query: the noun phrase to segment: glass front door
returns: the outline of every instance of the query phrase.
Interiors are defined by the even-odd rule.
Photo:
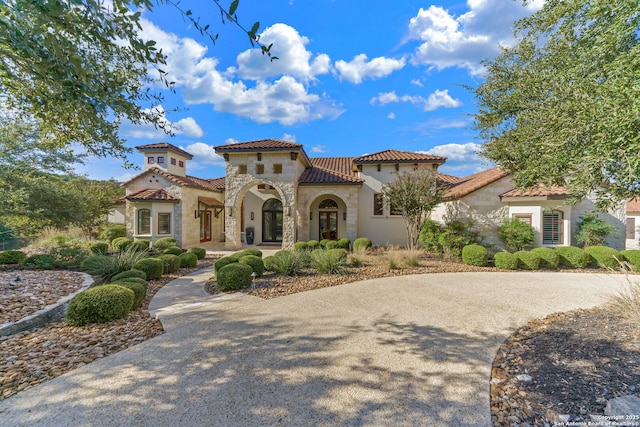
[[[212,241],[212,230],[211,211],[206,210],[200,212],[200,242]]]
[[[325,212],[320,211],[319,214],[319,234],[320,240],[328,239],[331,240],[337,240],[338,236],[337,223],[338,212],[333,211]]]
[[[283,210],[281,201],[274,198],[264,202],[262,213],[262,242],[282,242],[283,236]]]

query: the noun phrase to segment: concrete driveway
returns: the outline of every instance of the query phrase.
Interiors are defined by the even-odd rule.
[[[526,321],[555,312],[600,305],[626,281],[623,275],[563,273],[456,273],[408,276],[370,280],[268,300],[238,294],[215,297],[202,294],[202,283],[211,271],[182,278],[156,297],[164,303],[154,304],[167,332],[161,336],[95,362],[0,402],[0,425],[101,426],[367,426],[490,426],[489,387],[491,364],[500,343]]]

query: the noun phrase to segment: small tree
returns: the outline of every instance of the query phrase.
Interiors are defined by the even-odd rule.
[[[424,221],[435,206],[439,204],[443,199],[444,188],[438,183],[435,171],[427,168],[420,168],[415,171],[401,173],[393,182],[386,184],[382,187],[382,194],[393,210],[401,214],[407,231],[407,248],[412,249],[417,248],[421,229]]]
[[[578,226],[578,232],[576,238],[576,240],[579,245],[584,247],[604,245],[606,238],[610,235],[614,235],[617,231],[615,227],[594,213],[588,213],[580,216],[581,222]]]
[[[535,236],[532,227],[528,224],[516,218],[511,218],[503,223],[498,229],[498,235],[499,237],[505,245],[507,250],[511,252],[523,251],[531,247],[534,241]]]

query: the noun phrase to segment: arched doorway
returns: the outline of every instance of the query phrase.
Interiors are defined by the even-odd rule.
[[[283,238],[283,208],[282,203],[279,199],[271,198],[264,203],[262,209],[262,242],[282,242]]]
[[[338,206],[337,202],[331,199],[323,199],[318,206],[318,234],[320,239],[337,240],[338,238]]]

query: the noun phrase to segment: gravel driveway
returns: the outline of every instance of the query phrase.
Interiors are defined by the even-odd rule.
[[[194,298],[161,311],[165,334],[76,370],[0,402],[0,425],[149,426],[274,426],[361,425],[490,426],[489,383],[491,364],[500,343],[514,330],[531,319],[555,312],[599,305],[624,282],[624,275],[519,272],[515,273],[453,273],[375,279],[267,300],[240,294]],[[205,275],[183,278],[180,286],[190,285],[198,296]]]

